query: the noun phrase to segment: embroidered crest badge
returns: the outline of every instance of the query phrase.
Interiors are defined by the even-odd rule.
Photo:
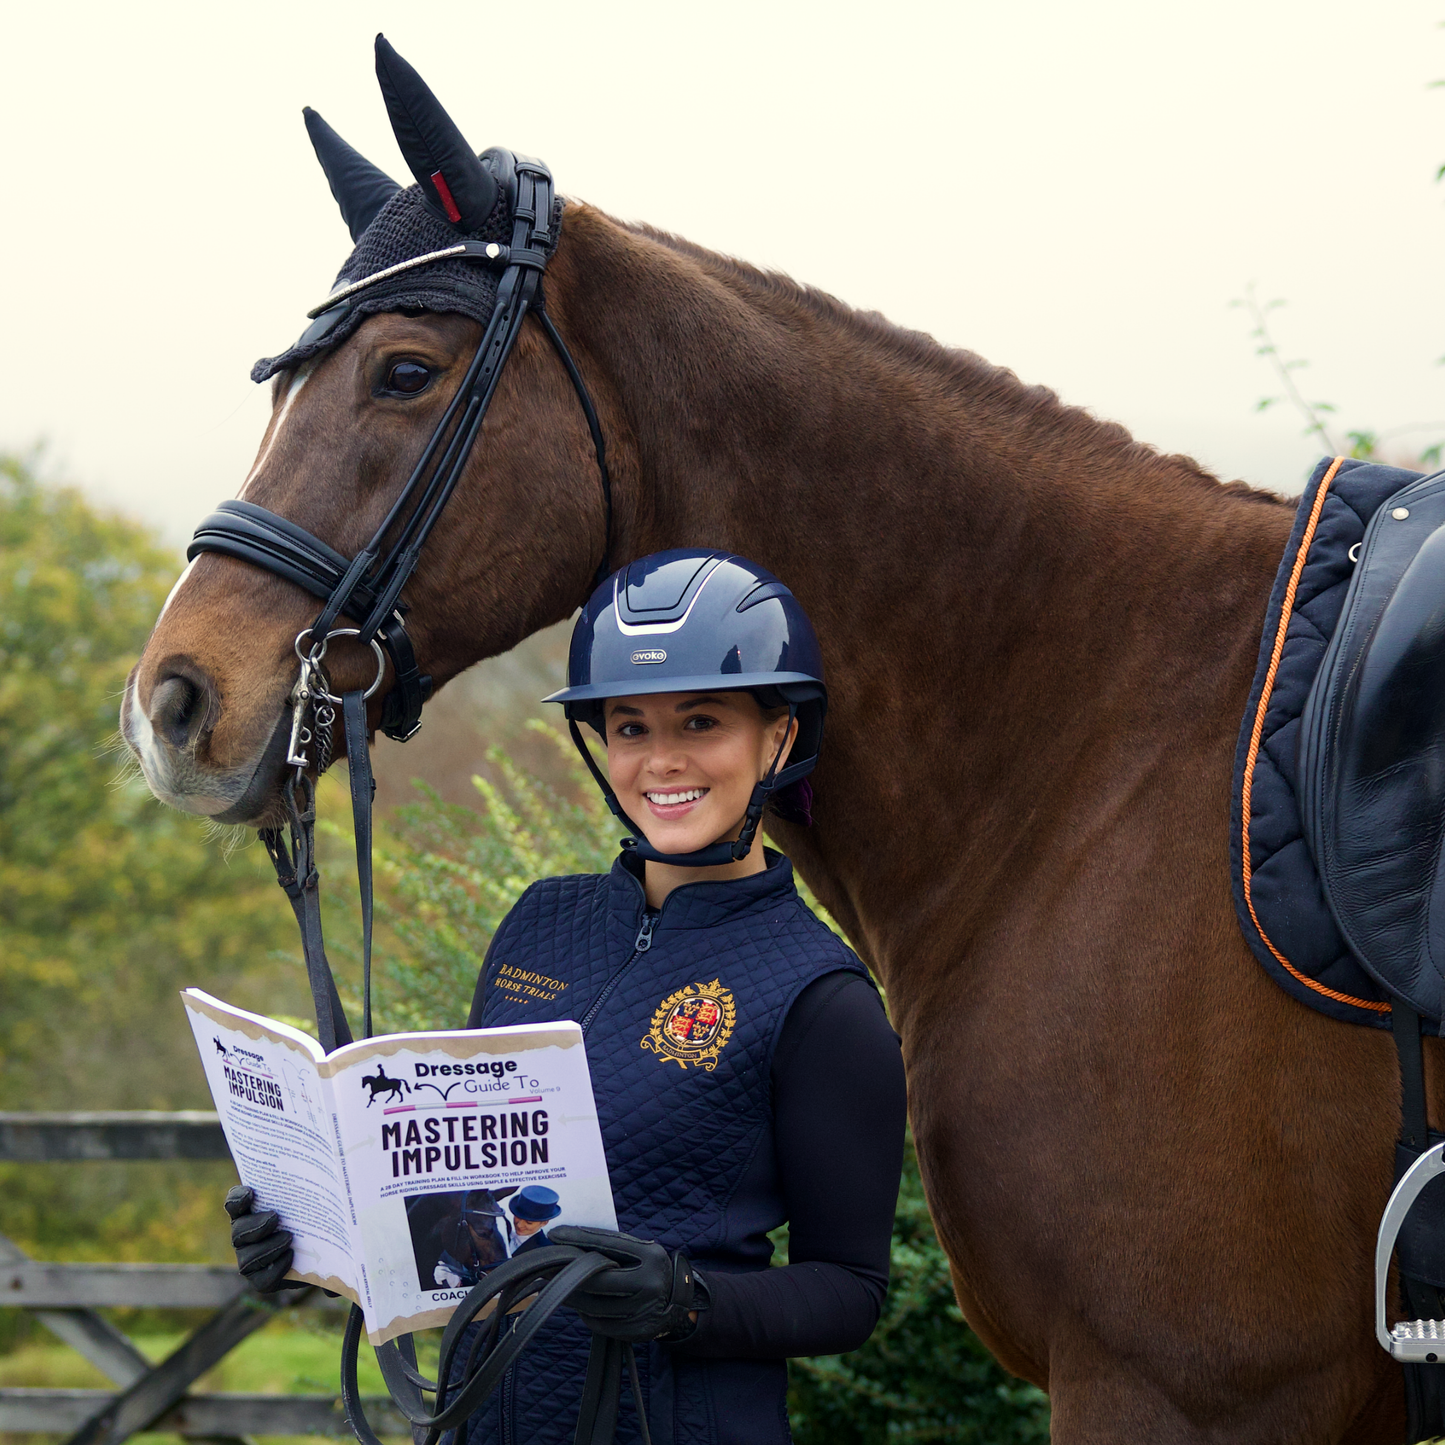
[[[736,1008],[732,994],[716,979],[709,983],[690,984],[666,997],[654,1013],[648,1035],[640,1041],[641,1048],[655,1052],[664,1061],[675,1061],[684,1071],[690,1064],[712,1072],[736,1025]]]

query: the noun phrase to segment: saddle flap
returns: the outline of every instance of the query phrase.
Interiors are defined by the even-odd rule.
[[[1445,680],[1445,477],[1444,473],[1414,481],[1380,505],[1367,529],[1340,619],[1311,689],[1303,714],[1299,747],[1300,802],[1304,831],[1335,920],[1358,961],[1385,990],[1437,1022],[1445,1008]]]

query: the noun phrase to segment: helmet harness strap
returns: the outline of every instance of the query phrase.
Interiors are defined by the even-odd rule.
[[[615,817],[631,830],[631,835],[621,840],[623,850],[646,861],[689,867],[715,867],[741,861],[750,854],[768,800],[776,786],[776,778],[798,714],[797,704],[790,701],[788,705],[788,723],[766,774],[753,788],[738,838],[734,840],[723,839],[701,849],[683,853],[664,853],[654,847],[622,807],[610,783],[598,767],[575,719],[568,718],[569,731],[574,744]]]

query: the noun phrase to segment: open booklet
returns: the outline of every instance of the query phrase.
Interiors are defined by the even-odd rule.
[[[545,1243],[553,1222],[616,1229],[616,1221],[581,1029],[573,1021],[487,1029],[386,1035],[342,1046],[328,1056],[310,1036],[285,1024],[232,1007],[195,988],[182,993],[224,1131],[241,1180],[255,1190],[260,1207],[275,1209],[293,1236],[294,1262],[289,1278],[325,1287],[361,1305],[372,1344],[448,1321],[456,1302],[495,1264]]]

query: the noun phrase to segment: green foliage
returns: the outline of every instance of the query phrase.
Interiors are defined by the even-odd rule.
[[[42,485],[21,461],[0,457],[0,1049],[7,1064],[0,1078],[0,1108],[175,1107],[204,1104],[206,1096],[176,990],[199,979],[220,990],[251,974],[253,997],[276,982],[277,966],[267,956],[289,936],[257,849],[227,859],[205,840],[203,825],[158,805],[137,776],[117,776],[116,716],[124,683],[178,568],[137,525],[98,513],[72,491]]]
[[[1275,373],[1282,392],[1261,397],[1254,408],[1258,413],[1285,402],[1293,407],[1305,423],[1303,435],[1314,435],[1326,454],[1339,455],[1344,449],[1323,420],[1339,410],[1331,401],[1307,400],[1296,384],[1293,374],[1308,367],[1308,361],[1301,358],[1285,360],[1276,342],[1268,318],[1271,313],[1287,305],[1281,298],[1260,303],[1251,284],[1244,295],[1230,304],[1247,310],[1254,324],[1250,334],[1257,356],[1265,360]],[[1445,451],[1445,439],[1423,445],[1403,440],[1414,432],[1439,432],[1441,423],[1409,423],[1383,432],[1367,429],[1346,429],[1345,436],[1349,444],[1346,454],[1355,459],[1378,461],[1424,472],[1438,468]]]
[[[893,1235],[890,1288],[881,1319],[868,1343],[849,1355],[790,1361],[789,1407],[796,1445],[884,1445],[888,1442],[948,1441],[958,1445],[1022,1445],[1049,1440],[1049,1401],[1041,1391],[1004,1373],[965,1323],[955,1300],[946,1257],[937,1241],[923,1195],[916,1159],[909,1142]]]
[[[481,806],[473,808],[444,802],[434,790],[418,782],[419,801],[397,809],[378,829],[375,852],[377,890],[374,1007],[377,1031],[461,1027],[493,932],[521,894],[538,877],[608,870],[616,853],[619,826],[582,772],[568,739],[537,719],[526,727],[560,751],[573,778],[575,798],[566,796],[517,766],[501,747],[489,748],[486,759],[499,772],[500,786],[480,776],[472,778]],[[353,836],[349,830],[349,806],[340,788],[320,795],[328,948],[338,968],[338,985],[349,1012],[359,1013],[355,984],[359,976],[359,934],[354,897]]]
[[[0,1109],[207,1108],[209,1099],[177,991],[196,982],[249,1006],[301,1008],[305,976],[278,948],[292,949],[289,915],[257,847],[227,856],[207,838],[207,825],[159,806],[139,778],[125,773],[115,747],[117,712],[124,683],[179,567],[135,524],[96,512],[74,491],[42,484],[26,462],[0,455],[0,1059]],[[230,1257],[219,1198],[234,1173],[226,1165],[0,1165],[0,1231],[40,1258],[224,1261]],[[5,1311],[0,1333],[12,1333],[19,1315]]]

